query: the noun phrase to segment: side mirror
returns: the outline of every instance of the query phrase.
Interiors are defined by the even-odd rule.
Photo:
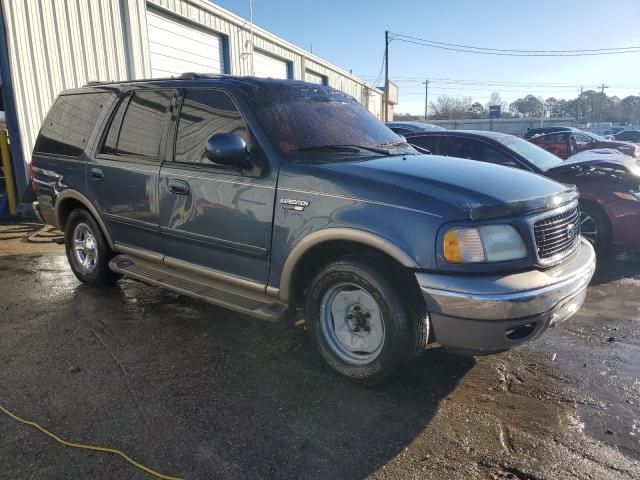
[[[206,144],[205,149],[207,158],[212,162],[224,165],[233,165],[241,167],[248,165],[248,152],[246,142],[241,137],[236,134],[228,133],[219,133],[210,137]]]

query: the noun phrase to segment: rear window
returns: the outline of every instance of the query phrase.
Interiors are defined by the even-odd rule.
[[[90,93],[59,96],[44,122],[34,148],[36,152],[74,157],[80,156],[85,149],[88,141],[102,113],[111,101],[112,93],[105,92],[103,93]]]
[[[121,102],[110,124],[103,147],[102,153],[156,159],[158,155],[159,146],[166,113],[174,90],[143,90],[127,94]]]

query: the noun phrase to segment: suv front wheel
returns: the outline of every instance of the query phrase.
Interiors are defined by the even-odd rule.
[[[369,386],[382,383],[395,373],[399,367],[426,348],[428,333],[428,318],[423,306],[401,294],[402,285],[391,281],[368,262],[354,258],[338,261],[327,266],[316,275],[306,295],[305,314],[308,332],[329,365],[341,374],[358,383]]]
[[[110,248],[95,219],[85,209],[76,209],[68,217],[65,230],[65,248],[67,257],[72,270],[76,277],[81,281],[90,285],[107,285],[115,283],[122,276],[109,269],[108,263],[116,255]]]

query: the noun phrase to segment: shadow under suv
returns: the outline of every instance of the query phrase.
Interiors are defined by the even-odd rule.
[[[596,263],[592,247],[582,240],[574,220],[578,212],[576,189],[522,171],[465,160],[422,155],[364,109],[355,99],[332,88],[299,82],[224,76],[193,76],[185,78],[91,85],[61,93],[43,124],[32,155],[32,182],[38,198],[33,207],[42,220],[64,230],[67,258],[79,280],[95,286],[114,283],[123,275],[260,318],[272,320],[283,318],[292,307],[303,307],[308,333],[329,365],[348,378],[369,385],[384,381],[407,361],[423,352],[429,339],[460,350],[485,353],[503,350],[537,338],[546,328],[571,316],[581,305]]]

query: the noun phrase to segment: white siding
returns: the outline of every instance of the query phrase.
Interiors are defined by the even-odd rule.
[[[288,79],[288,64],[286,60],[279,59],[261,52],[255,51],[254,54],[254,62],[255,76],[258,77],[284,79]]]
[[[230,73],[236,75],[250,75],[252,71],[250,50],[251,40],[248,21],[204,0],[0,0],[7,37],[15,106],[24,157],[28,162],[42,120],[60,91],[81,86],[90,81],[116,81],[149,77],[153,74],[177,74],[187,70],[220,71],[223,56],[218,34],[227,37]],[[328,85],[352,95],[379,117],[381,108],[382,93],[351,74],[258,27],[254,27],[254,50],[282,60],[289,66],[294,80],[305,80],[307,70],[326,77]],[[180,63],[166,64],[166,56],[176,57],[173,42],[167,48],[158,48],[161,44],[153,17],[150,21],[146,12],[150,7],[157,13],[168,15],[178,25],[201,25],[192,29],[196,38],[189,46],[181,45]],[[283,76],[284,68],[280,62],[277,76]],[[210,48],[204,54],[196,44]],[[275,77],[275,62],[272,70],[270,75]],[[257,70],[264,72],[261,65],[256,64]],[[358,46],[354,46],[354,55],[358,54]]]
[[[173,17],[156,13],[151,10],[147,10],[147,18],[151,69],[152,77],[165,77],[178,76],[185,72],[223,73],[224,69],[223,58],[223,45],[220,35],[206,31]]]

